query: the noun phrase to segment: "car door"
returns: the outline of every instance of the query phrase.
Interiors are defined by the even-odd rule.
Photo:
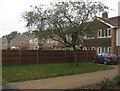
[[[98,55],[98,61],[99,63],[103,63],[104,59],[104,56],[102,55]]]

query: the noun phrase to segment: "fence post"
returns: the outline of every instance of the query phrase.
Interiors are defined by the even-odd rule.
[[[36,59],[38,65],[38,49],[36,50],[37,52],[37,61]]]
[[[66,48],[65,51],[65,61],[67,64],[66,57]]]
[[[52,51],[52,63],[54,63],[53,58],[53,48]]]
[[[19,64],[21,64],[21,50],[20,48],[19,55]]]

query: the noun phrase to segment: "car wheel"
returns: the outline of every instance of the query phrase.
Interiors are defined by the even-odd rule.
[[[107,61],[104,61],[104,64],[107,65]]]

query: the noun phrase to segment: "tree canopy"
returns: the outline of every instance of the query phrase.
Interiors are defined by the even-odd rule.
[[[85,31],[88,30],[91,25],[93,20],[96,15],[97,14],[103,11],[104,11],[104,9],[108,7],[104,6],[101,2],[87,2],[87,4],[84,0],[80,0],[80,2],[62,2],[52,3],[46,8],[44,8],[44,5],[37,6],[33,7],[33,10],[31,11],[27,11],[23,14],[23,18],[25,19],[27,23],[26,25],[29,29],[34,30],[41,31],[51,31],[52,34],[50,36],[52,39],[60,42],[66,46],[72,47],[75,51],[76,49],[76,45],[78,45],[78,46],[82,45],[83,39],[83,38],[85,35],[86,34]],[[68,40],[68,36],[69,34],[70,40]],[[57,39],[56,37],[55,35],[57,35]]]

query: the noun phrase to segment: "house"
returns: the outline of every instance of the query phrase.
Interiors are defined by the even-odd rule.
[[[34,37],[36,36],[32,34],[33,35],[29,36],[29,50],[35,50],[39,49],[39,38],[38,37]]]
[[[2,37],[2,49],[6,50],[4,49],[10,49],[10,41],[19,35],[21,34],[16,31],[14,31],[9,34]]]
[[[37,31],[33,31],[31,32],[27,32],[23,33],[27,36],[28,36],[29,40],[29,50],[33,50],[42,49],[53,49],[54,45],[55,47],[57,42],[53,40],[48,36],[50,35],[47,31],[40,33],[42,32]],[[40,34],[39,37],[36,35]]]
[[[8,41],[6,36],[3,36],[2,39],[2,49],[4,50],[8,48]]]
[[[58,48],[56,46],[58,45],[58,41],[56,41],[50,38],[51,32],[47,31],[42,32],[36,31],[32,31],[31,33],[25,32],[27,33],[23,33],[29,37],[29,50],[43,49],[48,50],[46,49],[50,50],[54,50],[52,49],[56,50]],[[38,36],[39,34],[39,38]]]
[[[25,34],[21,34],[15,37],[15,38],[10,41],[10,49],[29,49],[29,40],[28,36],[24,35]]]
[[[120,16],[109,18],[108,17],[108,13],[106,12],[105,11],[102,15],[102,19],[101,17],[98,17],[94,18],[98,20],[98,22],[99,22],[103,25],[101,26],[106,26],[104,27],[99,27],[98,31],[97,29],[96,32],[97,30],[96,37],[97,35],[96,39],[95,37],[90,38],[86,38],[84,39],[82,47],[83,47],[83,50],[96,50],[96,53],[107,52],[113,52],[119,55],[120,55]]]

